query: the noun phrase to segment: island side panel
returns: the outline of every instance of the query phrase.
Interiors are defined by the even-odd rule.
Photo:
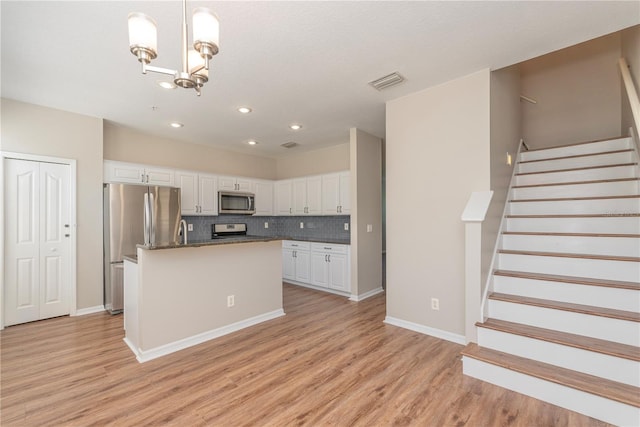
[[[138,265],[140,285],[139,304],[139,344],[142,351],[150,350],[258,316],[283,309],[282,288],[282,254],[280,241],[265,242],[229,244],[139,251]],[[234,296],[234,307],[227,307],[227,298],[230,294]]]

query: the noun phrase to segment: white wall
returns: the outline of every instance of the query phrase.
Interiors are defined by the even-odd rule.
[[[350,146],[351,178],[350,182],[351,204],[351,291],[353,295],[362,295],[370,291],[381,289],[382,285],[382,145],[381,139],[353,127],[350,131]],[[372,225],[372,231],[367,233],[367,225]]]
[[[349,142],[342,144],[307,152],[291,154],[291,155],[277,159],[277,179],[283,179],[294,178],[303,176],[345,171],[350,169],[350,146]]]
[[[387,316],[455,334],[464,337],[464,225],[459,218],[472,191],[487,191],[490,187],[490,71],[485,70],[388,102],[386,110],[386,131],[387,282]],[[429,309],[432,296],[440,300],[440,311]]]
[[[630,67],[630,73],[634,82],[636,91],[640,93],[640,24],[621,32],[621,56],[625,57],[627,62]],[[628,135],[629,128],[633,126],[633,119],[626,91],[623,86],[621,89],[622,106],[621,135]],[[635,131],[640,134],[640,128]],[[635,142],[640,145],[640,140]]]
[[[521,76],[522,94],[538,100],[538,104],[523,103],[523,129],[524,139],[531,148],[539,148],[618,136],[620,132],[621,99],[620,90],[620,76],[617,63],[620,56],[620,32],[554,52],[522,63],[520,68]]]
[[[77,160],[77,297],[76,304],[78,309],[103,305],[102,227],[102,173],[103,123],[102,119],[85,116],[2,98],[1,102],[2,118],[1,138],[3,151],[64,158]]]

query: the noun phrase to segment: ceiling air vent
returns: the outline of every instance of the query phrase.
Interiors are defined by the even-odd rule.
[[[369,84],[379,91],[398,84],[403,82],[406,79],[397,72],[395,72],[377,79],[373,81],[369,82]]]
[[[288,148],[286,149],[293,148],[299,145],[298,143],[294,142],[289,142],[281,144],[281,147]]]

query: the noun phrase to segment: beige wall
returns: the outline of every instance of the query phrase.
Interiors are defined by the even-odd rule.
[[[517,65],[491,72],[490,91],[490,141],[491,189],[494,193],[490,206],[482,226],[482,284],[485,285],[496,241],[498,231],[507,197],[507,193],[516,159],[516,153],[522,136],[520,94],[520,74],[519,69]],[[507,165],[507,151],[512,157],[512,165]]]
[[[635,85],[636,91],[640,93],[640,24],[621,32],[621,54],[626,60],[630,68],[630,72]],[[622,104],[621,135],[628,135],[630,127],[634,126],[632,115],[627,95],[623,85],[621,89]],[[640,129],[636,129],[636,133],[640,134]],[[640,145],[640,140],[635,142]]]
[[[464,263],[464,226],[460,218],[470,194],[474,191],[487,191],[490,187],[490,74],[488,69],[388,102],[386,111],[387,282],[387,316],[463,336],[465,332]],[[440,298],[440,311],[430,310],[431,297]]]
[[[77,297],[76,304],[78,309],[98,306],[103,304],[102,228],[102,176],[103,126],[102,119],[84,116],[6,99],[1,99],[2,127],[1,132],[2,150],[28,154],[74,159],[77,161],[77,273]]]
[[[351,212],[351,292],[358,296],[382,287],[382,148],[382,143],[381,139],[353,127],[350,131],[350,167],[351,173],[350,188],[352,205]],[[372,225],[372,232],[367,232],[367,224]]]
[[[267,179],[276,179],[276,163],[274,159],[234,152],[197,144],[180,142],[166,138],[161,138],[109,123],[105,123],[104,130],[104,159],[140,163],[189,170],[193,170],[228,175],[233,175]]]
[[[537,100],[538,104],[523,103],[523,129],[524,139],[531,148],[538,148],[617,136],[620,132],[621,99],[620,94],[620,79],[617,62],[620,56],[620,33],[615,33],[533,59],[521,64],[521,76],[522,94]]]
[[[349,142],[338,145],[313,151],[296,154],[277,159],[277,179],[283,179],[294,178],[304,176],[344,171],[349,170],[350,164],[350,147]]]

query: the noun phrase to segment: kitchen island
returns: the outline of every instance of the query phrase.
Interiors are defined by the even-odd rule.
[[[137,246],[137,257],[125,257],[124,311],[125,341],[135,354],[139,362],[144,362],[271,319],[284,315],[282,296],[282,247],[280,238],[266,237],[246,237],[242,238],[155,247]]]

